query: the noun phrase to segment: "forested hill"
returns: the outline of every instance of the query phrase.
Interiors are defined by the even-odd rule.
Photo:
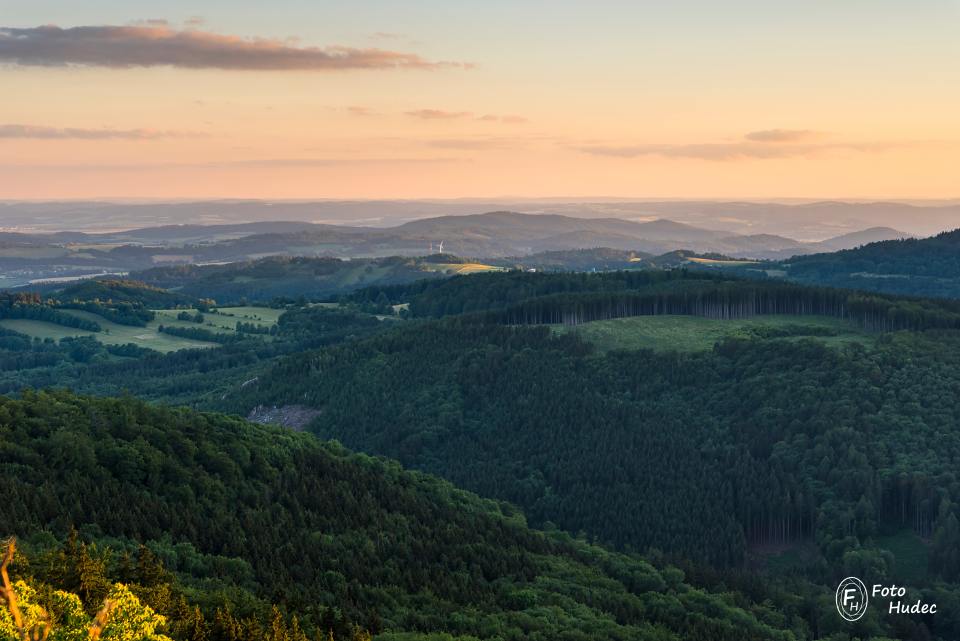
[[[172,308],[179,306],[192,306],[197,302],[195,298],[162,289],[134,280],[104,278],[80,281],[53,291],[50,296],[63,301],[92,301],[97,300],[106,302],[138,304],[151,309]]]
[[[137,591],[164,615],[192,624],[167,631],[182,641],[245,641],[312,638],[327,639],[332,622],[350,621],[386,640],[633,640],[788,641],[809,636],[803,621],[736,593],[712,594],[683,583],[683,573],[577,541],[560,533],[547,534],[528,529],[521,514],[507,505],[480,499],[435,478],[401,470],[398,464],[353,453],[305,434],[251,424],[225,416],[150,406],[132,399],[91,399],[64,393],[25,393],[20,401],[0,397],[0,535],[15,535],[44,562],[19,570],[50,575],[49,564],[65,568],[57,580],[75,586],[87,598],[109,588],[109,575],[143,583],[154,555],[175,573],[181,590],[200,606],[194,612],[165,592]],[[55,537],[67,537],[72,525],[95,546],[78,552],[75,539],[60,553]],[[225,621],[257,617],[268,624],[260,636]],[[139,569],[124,552],[135,551],[142,542],[152,554],[139,553]],[[279,607],[270,633],[270,602]],[[276,617],[298,631],[289,637]],[[335,640],[367,638],[355,632]],[[70,570],[78,554],[87,560]],[[454,636],[425,636],[436,631]]]
[[[960,229],[924,239],[909,239],[884,241],[834,253],[795,257],[783,265],[789,279],[801,282],[910,295],[960,298]]]
[[[266,303],[278,299],[327,299],[374,283],[393,284],[438,277],[458,271],[460,265],[442,265],[428,259],[394,257],[371,259],[342,260],[334,258],[318,258],[273,256],[257,260],[224,264],[198,265],[184,265],[157,267],[133,274],[136,278],[156,287],[174,290],[180,294],[201,298],[212,298],[219,304],[255,302]]]
[[[353,302],[376,306],[376,298],[409,305],[409,314],[425,319],[367,339],[285,357],[255,383],[224,399],[225,406],[243,413],[258,405],[306,404],[319,413],[308,429],[357,449],[399,459],[403,464],[443,476],[472,491],[518,504],[536,526],[550,523],[623,549],[655,549],[717,567],[742,568],[766,550],[782,550],[788,570],[827,587],[850,574],[931,587],[938,581],[960,583],[960,492],[953,476],[960,462],[960,327],[957,303],[857,293],[778,282],[758,282],[678,271],[595,274],[494,274],[358,292]],[[866,330],[841,348],[784,331],[723,340],[709,350],[686,353],[646,350],[597,352],[575,332],[595,321],[632,315],[697,314],[720,324],[757,314],[774,322],[778,313],[839,315]],[[960,630],[940,628],[942,638],[960,638]],[[545,324],[569,321],[571,334]]]
[[[909,329],[960,328],[960,302],[857,293],[853,291],[802,285],[780,281],[743,279],[717,272],[671,270],[667,271],[621,271],[592,274],[514,272],[455,277],[441,281],[422,281],[401,285],[368,287],[345,296],[345,301],[371,307],[404,304],[412,316],[430,318],[485,312],[483,321],[510,324],[577,324],[596,320],[649,315],[692,315],[726,319],[775,314],[824,315],[850,319],[867,328],[885,330]]]
[[[856,551],[865,558],[883,558],[873,535],[909,527],[922,537],[941,534],[931,552],[942,555],[960,542],[949,525],[960,497],[942,477],[958,465],[960,411],[956,396],[960,339],[956,332],[878,337],[875,344],[836,350],[811,341],[728,341],[710,352],[686,356],[671,353],[615,352],[599,358],[573,336],[553,337],[548,329],[484,326],[452,319],[409,328],[355,343],[288,358],[237,398],[242,410],[258,404],[306,403],[322,412],[311,428],[323,437],[341,439],[349,446],[398,458],[404,463],[441,475],[482,494],[517,502],[537,524],[551,521],[570,531],[587,531],[605,542],[642,549],[651,546],[721,565],[740,564],[749,545],[817,540],[826,559],[839,565],[847,552]],[[941,562],[930,567],[948,579],[960,580],[960,565]],[[357,413],[358,399],[378,399]]]

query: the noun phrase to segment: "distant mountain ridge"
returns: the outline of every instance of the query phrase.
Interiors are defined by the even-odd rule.
[[[449,215],[462,216],[497,211],[509,211],[534,214],[555,214],[581,218],[614,218],[637,221],[667,219],[693,226],[725,231],[729,235],[771,234],[810,242],[878,226],[894,227],[922,237],[960,226],[960,201],[861,201],[773,199],[765,201],[745,200],[647,200],[632,198],[573,198],[493,199],[464,198],[423,200],[324,200],[302,201],[221,200],[166,202],[98,202],[94,201],[34,202],[0,202],[0,229],[15,231],[59,231],[65,229],[91,232],[154,227],[176,224],[221,225],[255,222],[297,221],[336,225],[359,225],[386,228],[410,221]]]
[[[96,234],[65,232],[53,234],[0,233],[0,275],[17,284],[45,278],[97,273],[122,273],[173,264],[210,264],[248,261],[268,256],[358,258],[429,255],[441,251],[459,256],[492,259],[527,256],[543,252],[604,248],[658,255],[677,250],[721,254],[736,258],[771,259],[857,246],[871,240],[904,237],[904,233],[888,228],[874,228],[816,243],[806,243],[772,234],[732,235],[727,231],[697,227],[666,219],[640,221],[617,218],[580,218],[558,214],[529,214],[505,211],[480,214],[428,218],[386,228],[346,226],[289,221],[243,223],[220,225],[170,225]]]
[[[873,227],[861,231],[844,234],[827,240],[822,241],[815,244],[827,250],[834,251],[854,248],[872,243],[891,240],[895,240],[907,238],[912,238],[912,236],[889,227]]]
[[[703,228],[662,218],[641,222],[618,218],[581,218],[557,214],[530,214],[508,211],[498,211],[481,214],[427,218],[391,227],[362,227],[290,221],[279,221],[210,225],[191,224],[158,226],[104,233],[58,232],[50,234],[26,234],[18,232],[0,232],[0,242],[31,244],[68,244],[72,243],[113,244],[120,243],[169,245],[228,242],[257,237],[265,241],[271,237],[305,234],[309,237],[334,239],[346,235],[375,241],[426,240],[449,234],[448,242],[500,245],[524,241],[561,244],[568,238],[566,249],[593,248],[601,245],[582,246],[580,238],[610,238],[644,242],[671,243],[726,243],[746,251],[799,250],[813,251],[821,247],[848,248],[871,242],[911,236],[891,228],[877,227],[847,234],[819,242],[808,243],[772,234],[731,234],[725,231]]]

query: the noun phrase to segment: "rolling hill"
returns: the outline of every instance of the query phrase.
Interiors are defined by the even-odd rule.
[[[549,199],[527,199],[379,200],[267,201],[231,199],[189,202],[108,202],[86,201],[34,202],[0,202],[0,218],[8,230],[58,232],[66,228],[92,233],[175,225],[232,225],[252,222],[297,221],[335,225],[358,225],[386,228],[414,220],[442,216],[462,216],[503,210],[532,214],[550,213],[580,218],[615,218],[631,220],[669,219],[697,227],[723,230],[729,235],[770,234],[809,241],[818,240],[876,226],[899,227],[913,235],[929,235],[957,225],[960,215],[960,204],[956,201],[879,202],[829,201],[766,201],[644,200],[621,198],[582,200],[557,198]]]
[[[894,230],[873,229],[816,243],[807,243],[772,234],[733,234],[663,219],[642,221],[604,217],[581,218],[556,214],[529,214],[503,211],[480,214],[426,218],[391,227],[363,227],[284,221],[208,225],[172,225],[95,234],[71,232],[48,234],[0,233],[0,285],[21,285],[46,279],[61,279],[92,274],[120,274],[167,265],[212,264],[247,261],[270,256],[362,258],[394,256],[422,256],[438,251],[442,241],[445,251],[461,256],[493,258],[521,257],[542,252],[600,248],[658,254],[680,249],[703,253],[720,253],[736,257],[779,259],[818,251],[854,247],[868,240],[903,236]]]
[[[855,248],[867,244],[884,241],[911,238],[913,235],[888,227],[873,227],[864,230],[841,235],[815,244],[818,247],[822,247],[824,251],[836,251]]]
[[[434,477],[402,470],[395,462],[353,453],[309,435],[251,424],[236,418],[147,405],[132,399],[94,399],[59,393],[27,394],[19,401],[0,397],[0,492],[5,498],[0,534],[17,536],[47,550],[75,526],[93,547],[79,585],[90,592],[90,567],[104,546],[128,550],[144,543],[164,560],[191,597],[199,601],[191,635],[176,638],[228,641],[233,638],[221,624],[225,611],[241,616],[258,613],[269,622],[271,602],[279,605],[272,618],[297,616],[295,627],[327,640],[326,613],[334,611],[381,635],[383,640],[487,639],[544,641],[617,640],[677,641],[696,638],[718,641],[793,641],[797,636],[772,604],[758,605],[742,594],[712,593],[683,582],[683,572],[577,541],[566,535],[532,530],[514,507],[476,497]],[[185,618],[175,599],[151,597]],[[100,572],[131,572],[107,561]],[[336,641],[364,638],[344,635]]]
[[[388,298],[392,304],[406,303],[415,321],[366,339],[284,357],[250,385],[224,394],[221,407],[245,413],[260,407],[306,406],[314,411],[308,431],[445,478],[480,495],[517,503],[533,524],[578,532],[619,549],[655,549],[725,571],[772,567],[784,583],[802,577],[830,591],[845,576],[862,574],[893,583],[912,579],[915,590],[956,592],[960,574],[954,551],[960,543],[953,476],[960,444],[957,395],[960,312],[955,302],[876,296],[779,282],[730,279],[719,273],[653,270],[596,274],[491,273],[357,293],[352,300]],[[923,621],[928,630],[856,631],[858,638],[958,638],[945,618]],[[831,631],[819,628],[812,638],[830,638]]]
[[[795,257],[781,266],[788,278],[800,282],[902,294],[956,298],[960,297],[960,229],[924,239],[888,240],[834,253]]]
[[[344,260],[334,258],[270,257],[258,260],[218,265],[183,265],[155,268],[135,273],[135,277],[150,285],[197,298],[209,297],[221,304],[255,302],[269,302],[275,299],[293,299],[302,297],[308,300],[329,299],[358,288],[375,284],[389,285],[442,277],[463,271],[467,263],[451,255],[445,255],[440,263],[438,257],[416,258],[393,257],[370,259]],[[487,266],[480,263],[469,263],[473,271],[481,271]]]

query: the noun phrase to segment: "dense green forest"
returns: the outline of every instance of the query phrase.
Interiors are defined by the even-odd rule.
[[[196,304],[196,298],[158,288],[139,281],[108,278],[99,278],[80,281],[62,288],[54,290],[52,297],[65,301],[101,301],[113,303],[129,303],[150,309],[168,309],[183,306],[191,307]]]
[[[193,300],[171,295],[140,283],[109,281],[91,281],[81,286],[73,286],[61,291],[55,291],[45,296],[37,292],[0,293],[0,319],[19,319],[43,321],[86,331],[100,332],[104,328],[96,321],[70,314],[68,310],[77,310],[91,313],[118,324],[141,327],[145,327],[155,316],[153,309],[198,303]]]
[[[526,639],[787,640],[808,637],[807,622],[736,592],[714,593],[685,584],[681,570],[597,548],[563,534],[532,531],[515,508],[468,494],[439,479],[404,471],[395,463],[348,452],[340,446],[286,430],[253,425],[225,416],[149,406],[133,399],[91,399],[64,393],[25,394],[21,400],[0,399],[0,494],[3,498],[3,531],[18,535],[34,553],[14,571],[41,583],[79,594],[94,613],[114,582],[123,582],[156,612],[172,619],[165,633],[183,640],[292,639],[271,630],[273,620],[324,640],[332,622],[350,621],[387,639],[427,639],[411,633],[445,632],[463,639]],[[266,631],[238,635],[233,628],[239,620],[249,627]],[[876,619],[863,623],[865,632],[880,629]]]
[[[63,547],[72,527],[101,556],[108,584],[132,582],[115,559],[137,554],[141,543],[169,569],[169,587],[204,617],[196,638],[176,627],[180,610],[159,609],[174,639],[239,641],[215,623],[228,611],[253,639],[275,625],[313,639],[336,616],[336,639],[369,632],[388,640],[430,631],[477,638],[847,639],[847,632],[864,638],[947,639],[960,638],[960,621],[948,616],[895,619],[873,613],[856,626],[843,625],[830,607],[830,585],[850,574],[900,582],[960,611],[960,484],[954,475],[960,458],[960,305],[956,301],[898,297],[680,269],[597,273],[491,273],[364,288],[342,296],[340,305],[310,305],[295,290],[271,302],[285,311],[273,327],[238,320],[236,333],[216,335],[203,321],[212,311],[180,310],[189,327],[172,328],[221,345],[162,354],[133,345],[103,345],[91,337],[40,340],[0,327],[0,393],[64,387],[121,401],[28,392],[0,407],[0,456],[14,527],[30,557],[43,558]],[[597,349],[575,331],[557,333],[549,325],[584,326],[598,320],[677,313],[723,321],[770,315],[823,316],[858,327],[857,340],[827,344],[816,332],[770,326],[689,351]],[[351,454],[313,438],[234,419],[144,406],[129,396],[247,415],[255,407],[305,406],[319,412],[308,431],[442,477],[489,500],[468,496],[432,478],[403,472],[394,464]],[[6,295],[7,314],[60,315],[90,304],[135,315],[166,298],[154,285],[100,285],[66,300],[27,294]],[[78,594],[76,586],[39,573],[32,580]],[[330,458],[352,461],[350,471],[330,473]],[[416,500],[384,489],[394,483],[410,489]],[[525,529],[525,518],[548,535]]]
[[[638,266],[642,262],[651,260],[653,255],[645,252],[606,248],[596,248],[592,249],[574,249],[546,251],[520,257],[499,259],[491,259],[491,263],[505,267],[518,267],[526,270],[579,272],[620,270]]]
[[[957,303],[880,296],[778,283],[742,281],[712,274],[676,271],[597,274],[497,274],[359,291],[348,300],[366,307],[408,303],[411,316],[442,317],[366,339],[286,358],[222,405],[244,411],[257,404],[304,403],[321,411],[309,428],[320,435],[445,477],[480,494],[517,503],[535,525],[580,532],[601,543],[628,550],[666,550],[673,557],[715,567],[742,567],[773,548],[798,559],[786,571],[825,586],[851,573],[901,581],[906,574],[922,585],[960,581],[957,465],[960,460]],[[688,354],[642,351],[597,353],[574,334],[558,336],[536,323],[572,322],[650,313],[689,313],[724,318],[778,312],[838,315],[838,311],[874,332],[865,342],[834,349],[814,339],[763,337],[722,341],[711,351]],[[896,546],[905,541],[924,554],[911,568]]]
[[[864,294],[858,292],[772,281],[757,281],[714,272],[674,270],[670,271],[622,271],[592,274],[540,273],[510,272],[506,274],[481,274],[455,277],[441,281],[423,281],[405,285],[365,287],[343,298],[371,310],[397,304],[407,304],[411,316],[432,318],[485,311],[482,321],[510,324],[571,324],[642,315],[692,315],[724,319],[770,314],[820,315],[851,319],[867,328],[878,330],[960,328],[960,302]]]
[[[437,473],[479,493],[517,502],[538,525],[551,521],[570,531],[586,531],[603,542],[642,550],[652,546],[721,565],[741,564],[748,545],[815,540],[829,563],[883,562],[870,537],[905,528],[937,541],[931,551],[936,560],[957,546],[954,505],[960,498],[948,475],[960,455],[960,436],[951,429],[960,422],[957,403],[948,403],[960,385],[957,333],[880,337],[869,349],[855,344],[838,351],[810,340],[727,341],[708,353],[688,355],[617,351],[598,358],[574,336],[556,337],[543,328],[525,329],[483,325],[453,319],[289,358],[240,394],[244,404],[304,402],[323,411],[312,427],[323,437],[341,439],[349,446],[394,457],[406,464]],[[934,569],[946,579],[960,579],[960,566],[934,561]],[[376,399],[357,412],[361,399]]]
[[[929,238],[893,240],[874,243],[858,248],[830,253],[794,257],[782,266],[788,278],[800,282],[900,294],[954,298],[960,297],[960,229]]]
[[[278,256],[247,262],[212,265],[183,265],[154,268],[133,274],[136,278],[156,287],[173,290],[182,295],[213,299],[219,304],[269,303],[277,299],[327,300],[366,285],[377,283],[390,284],[440,277],[444,272],[433,268],[422,259],[403,257],[345,260],[334,258],[284,257]]]
[[[18,319],[43,321],[77,329],[96,332],[101,331],[101,326],[96,322],[74,316],[64,311],[50,301],[43,300],[39,294],[33,293],[19,293],[15,294],[0,292],[0,319]]]
[[[16,393],[26,387],[35,389],[67,387],[87,393],[109,395],[131,393],[144,398],[194,406],[212,403],[213,399],[231,391],[252,378],[278,356],[363,337],[388,328],[391,321],[382,321],[371,315],[356,311],[315,307],[291,308],[281,316],[270,341],[263,341],[258,335],[244,332],[233,335],[219,334],[230,339],[216,349],[189,349],[163,354],[133,345],[104,345],[90,337],[38,340],[0,327],[0,393]],[[201,329],[206,337],[213,332]]]

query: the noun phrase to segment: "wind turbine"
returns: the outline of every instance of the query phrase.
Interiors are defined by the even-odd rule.
[[[442,254],[443,252],[443,241],[440,241],[439,246],[439,254]]]

